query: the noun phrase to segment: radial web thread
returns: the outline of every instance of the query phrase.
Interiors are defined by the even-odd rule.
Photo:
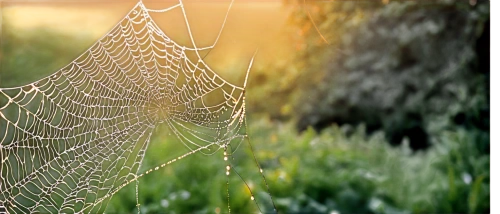
[[[153,21],[148,12],[165,12],[171,9],[181,9],[185,13],[182,3],[166,10],[149,10],[140,1],[115,27],[80,56],[66,66],[47,77],[23,86],[11,88],[0,88],[0,173],[0,206],[10,213],[59,212],[104,212],[112,195],[141,176],[138,172],[153,131],[158,124],[164,123],[191,152],[158,167],[160,167],[196,152],[211,153],[225,147],[232,139],[243,139],[246,135],[239,133],[245,118],[244,88],[229,83],[212,71],[202,59],[198,51],[210,49],[214,46],[202,48],[182,46],[171,40]]]

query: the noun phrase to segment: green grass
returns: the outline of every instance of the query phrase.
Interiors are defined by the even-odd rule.
[[[442,133],[441,146],[437,146],[426,152],[413,153],[406,145],[395,147],[389,146],[382,133],[369,136],[365,134],[363,126],[357,128],[332,126],[318,134],[311,129],[299,134],[293,128],[292,123],[273,122],[264,117],[251,120],[249,131],[257,159],[262,167],[278,210],[285,213],[303,212],[324,213],[335,211],[342,213],[480,213],[489,209],[489,158],[485,157],[473,161],[472,172],[463,169],[453,161],[467,162],[468,157],[456,157],[459,153],[472,151],[463,147],[473,145],[471,134],[464,131]],[[139,181],[139,201],[142,213],[213,213],[218,208],[227,213],[227,206],[225,166],[222,153],[218,153],[211,156],[193,155],[148,175]],[[272,207],[264,189],[263,179],[260,177],[248,145],[238,149],[232,162],[245,181],[255,188],[254,192],[262,209],[271,212]],[[187,151],[176,139],[162,131],[153,140],[144,161],[143,170],[151,168]],[[255,213],[257,209],[241,179],[233,173],[230,177],[230,205],[232,213]],[[136,211],[134,186],[132,184],[115,195],[108,208],[109,213],[123,213]]]

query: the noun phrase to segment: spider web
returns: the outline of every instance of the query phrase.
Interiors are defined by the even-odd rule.
[[[80,56],[66,66],[47,77],[27,85],[11,88],[0,88],[0,173],[0,206],[12,213],[55,212],[104,212],[111,197],[119,190],[144,175],[138,173],[152,134],[157,125],[164,123],[191,152],[144,172],[146,174],[197,152],[212,154],[221,149],[226,150],[229,142],[247,137],[241,130],[245,117],[245,83],[242,87],[231,84],[216,74],[200,57],[199,51],[212,49],[215,45],[197,49],[188,23],[182,1],[178,5],[162,10],[147,9],[141,1],[110,31]],[[181,46],[164,34],[150,16],[149,12],[165,12],[173,9],[182,9],[193,47]]]

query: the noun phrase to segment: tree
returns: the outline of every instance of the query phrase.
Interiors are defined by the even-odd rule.
[[[303,130],[309,126],[319,130],[333,123],[354,127],[363,127],[369,132],[379,132],[394,143],[409,143],[413,149],[427,148],[432,140],[432,135],[454,127],[454,118],[461,114],[472,116],[478,115],[481,108],[474,96],[482,86],[476,50],[476,42],[483,31],[485,17],[467,2],[438,2],[418,1],[389,3],[356,1],[350,2],[340,1],[324,2],[305,5],[301,3],[287,2],[293,9],[292,22],[297,26],[298,32],[304,34],[302,43],[306,45],[304,50],[300,51],[292,62],[295,71],[293,80],[284,91],[292,107],[293,116],[299,129]],[[321,33],[330,44],[325,43],[313,27],[304,6],[307,6]]]

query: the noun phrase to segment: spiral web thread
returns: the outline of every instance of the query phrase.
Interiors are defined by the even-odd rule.
[[[217,41],[210,47],[197,48],[188,24],[183,4],[181,0],[176,6],[161,10],[150,10],[140,2],[108,33],[71,63],[49,76],[27,85],[11,88],[0,88],[0,173],[0,212],[5,211],[11,213],[104,212],[111,197],[119,190],[144,175],[138,173],[153,131],[158,124],[164,123],[190,151],[179,157],[145,172],[145,174],[197,152],[210,154],[220,149],[225,149],[232,140],[243,140],[246,136],[240,132],[245,119],[244,86],[240,87],[227,82],[210,69],[200,56],[199,51],[212,49]],[[171,40],[153,21],[148,12],[165,12],[174,9],[182,9],[193,47],[182,46]]]

